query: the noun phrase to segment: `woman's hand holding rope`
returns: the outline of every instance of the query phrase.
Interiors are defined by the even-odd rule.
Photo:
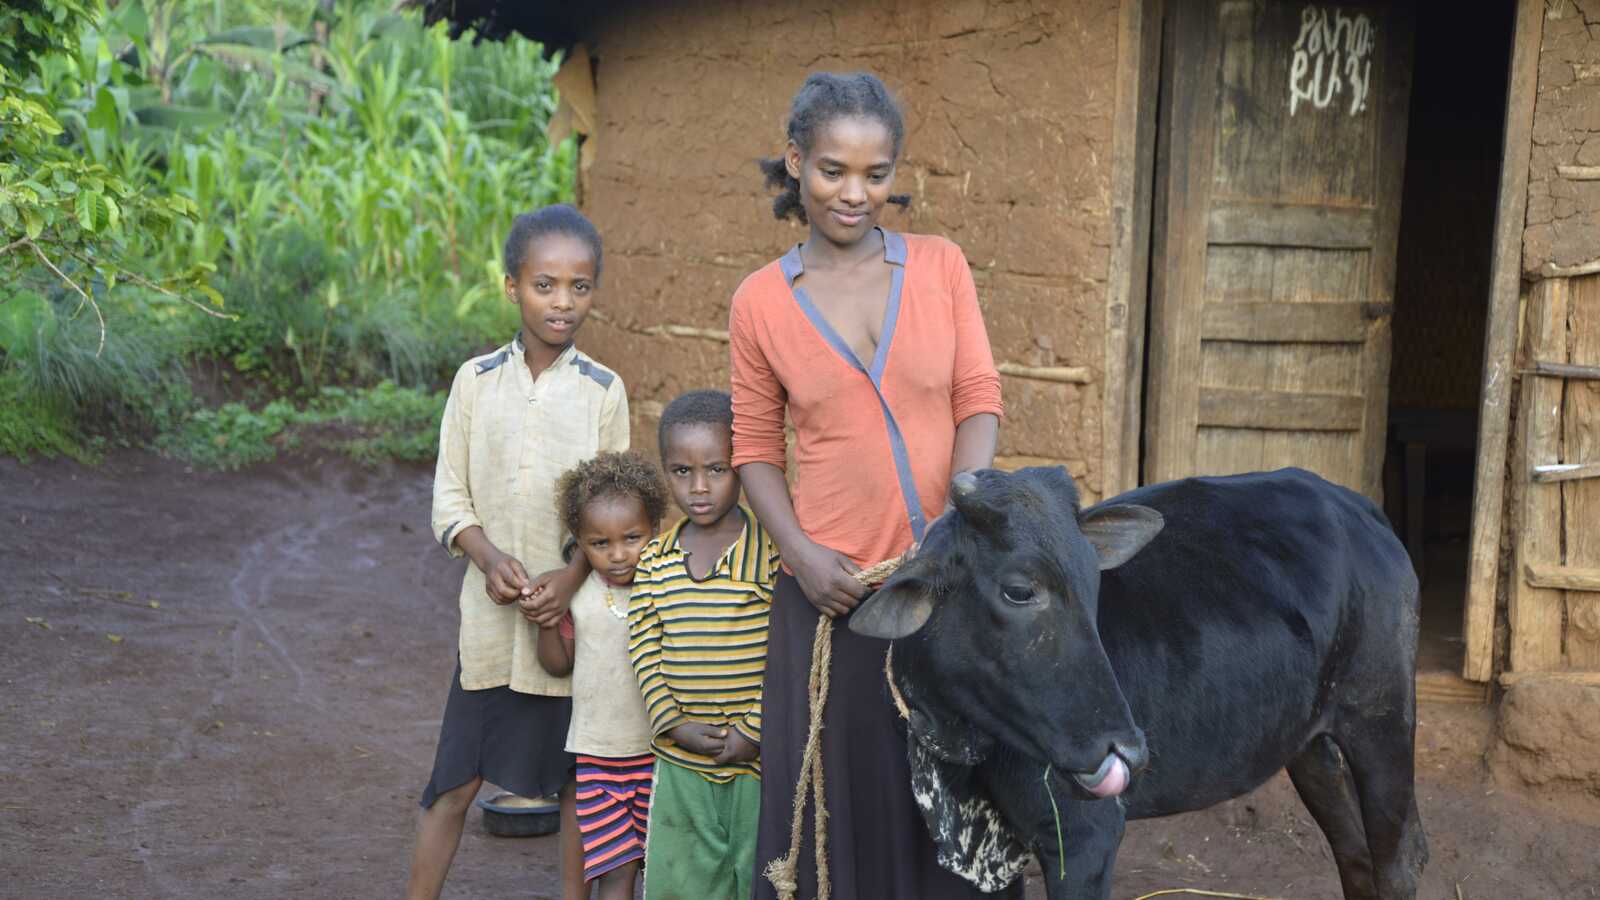
[[[794,554],[785,553],[784,560],[792,571],[805,596],[822,614],[831,618],[846,615],[856,607],[869,591],[855,576],[861,570],[849,558],[838,552],[807,540]]]

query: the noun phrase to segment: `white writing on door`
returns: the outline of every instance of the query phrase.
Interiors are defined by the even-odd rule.
[[[1353,117],[1366,109],[1370,86],[1371,60],[1376,32],[1365,14],[1348,15],[1344,10],[1308,5],[1302,11],[1299,35],[1294,45],[1289,78],[1290,114],[1294,115],[1301,103],[1308,103],[1316,109],[1327,109],[1342,94],[1348,93],[1348,111]]]

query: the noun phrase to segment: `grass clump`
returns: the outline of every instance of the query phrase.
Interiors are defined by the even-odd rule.
[[[181,362],[187,332],[166,325],[160,303],[141,293],[124,292],[115,304],[105,304],[110,328],[104,349],[97,353],[97,323],[62,291],[42,291],[20,286],[0,293],[0,378],[5,435],[0,451],[21,458],[64,455],[83,461],[95,459],[107,443],[141,442],[193,402]]]
[[[337,421],[357,429],[360,434],[341,443],[341,448],[356,461],[370,465],[387,458],[416,462],[426,462],[435,459],[440,423],[447,396],[446,392],[399,387],[386,380],[373,388],[356,390],[332,387],[322,389],[316,416],[322,421]]]
[[[35,456],[54,457],[63,455],[85,464],[97,461],[99,456],[97,444],[82,433],[68,410],[25,389],[20,373],[9,371],[0,373],[0,453],[28,462]]]
[[[271,460],[283,452],[298,449],[330,448],[368,466],[390,459],[418,462],[432,461],[436,452],[438,430],[446,397],[445,392],[401,387],[387,381],[370,388],[324,387],[314,400],[300,408],[282,397],[255,409],[234,401],[214,409],[196,408],[156,439],[155,446],[164,453],[197,465],[230,470]]]
[[[297,437],[287,429],[301,416],[290,400],[280,398],[255,411],[238,402],[227,403],[215,409],[195,408],[172,429],[159,435],[153,444],[162,452],[195,464],[213,468],[236,469],[275,458],[278,452],[298,445]]]

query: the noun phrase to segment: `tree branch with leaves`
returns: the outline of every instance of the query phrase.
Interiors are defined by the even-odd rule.
[[[0,283],[13,284],[40,267],[80,297],[77,313],[88,305],[99,321],[99,352],[104,349],[107,329],[99,294],[113,290],[120,281],[131,281],[184,302],[210,315],[220,316],[223,297],[207,283],[213,266],[199,263],[181,272],[149,272],[142,260],[130,258],[127,236],[135,231],[145,239],[159,240],[181,222],[195,222],[199,210],[188,199],[132,184],[103,165],[87,160],[80,149],[62,141],[65,130],[56,115],[52,96],[38,87],[38,70],[47,54],[64,51],[102,8],[100,0],[13,0],[0,10]]]

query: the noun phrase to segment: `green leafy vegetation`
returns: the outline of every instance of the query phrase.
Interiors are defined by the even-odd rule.
[[[182,223],[194,223],[197,210],[189,199],[161,190],[106,156],[103,135],[107,94],[85,113],[52,87],[54,71],[74,52],[80,32],[91,28],[100,3],[87,0],[18,0],[0,9],[0,202],[0,281],[11,290],[31,282],[71,291],[75,316],[88,308],[98,321],[98,349],[103,349],[108,331],[99,294],[122,280],[133,280],[146,288],[206,310],[191,294],[197,293],[214,302],[222,300],[205,282],[212,265],[201,260],[152,274],[139,244],[165,241]],[[102,140],[88,147],[69,140],[69,126],[80,119]]]
[[[234,401],[215,408],[194,408],[155,440],[158,448],[174,456],[203,466],[231,469],[276,458],[279,453],[299,449],[328,448],[341,452],[360,463],[373,464],[389,459],[423,462],[433,459],[446,396],[444,391],[399,387],[388,381],[364,388],[325,387],[313,400],[301,407],[282,397],[255,409]]]
[[[324,388],[319,398],[319,420],[341,422],[355,429],[359,435],[342,443],[343,449],[358,461],[372,462],[386,457],[417,462],[431,460],[436,452],[440,425],[447,396],[444,390],[430,392],[398,387],[387,380],[370,389],[351,391],[335,387]]]
[[[64,455],[85,463],[96,461],[98,456],[95,444],[85,438],[68,410],[27,389],[16,371],[0,372],[0,452],[27,461],[36,455],[53,456]]]
[[[280,397],[254,412],[242,403],[230,402],[215,409],[195,408],[172,429],[164,432],[156,440],[157,447],[187,461],[213,467],[231,469],[272,459],[280,449],[288,449],[298,444],[293,436],[284,430],[295,421],[298,415],[292,402]]]
[[[123,0],[110,10],[99,0],[22,0],[0,11],[0,383],[7,401],[0,423],[0,451],[19,457],[64,454],[87,460],[107,444],[148,444],[203,465],[235,466],[265,459],[303,439],[330,440],[359,459],[429,459],[436,443],[440,386],[463,358],[506,339],[517,323],[500,290],[499,247],[516,213],[570,198],[575,149],[543,138],[556,99],[550,82],[556,66],[530,42],[458,43],[384,1]],[[196,372],[221,373],[201,389]]]

